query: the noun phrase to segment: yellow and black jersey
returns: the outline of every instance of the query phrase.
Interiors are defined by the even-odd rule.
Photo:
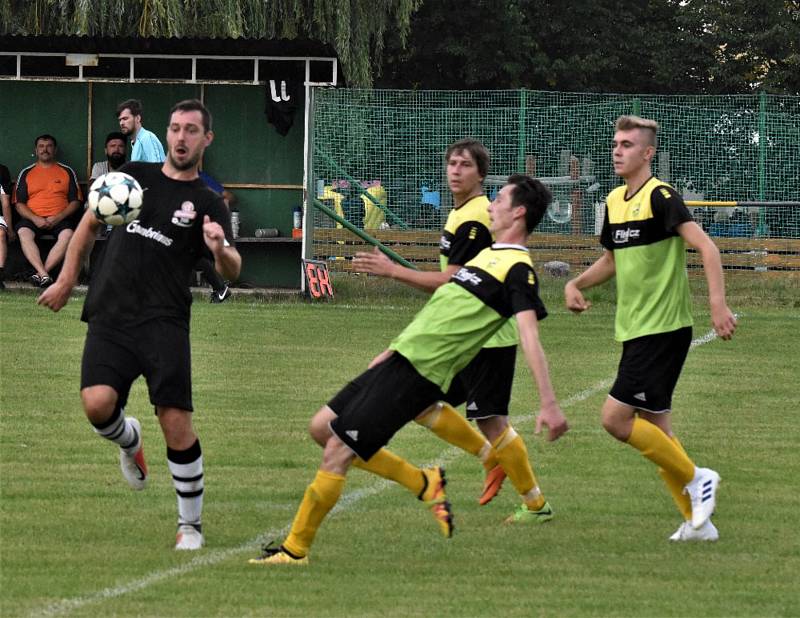
[[[496,244],[481,252],[456,272],[447,283],[439,288],[407,328],[389,346],[408,359],[420,374],[447,391],[454,376],[465,367],[496,331],[509,322],[509,318],[522,311],[533,310],[540,321],[548,314],[538,294],[538,283],[528,251],[523,246]]]
[[[492,246],[493,239],[490,230],[490,220],[488,212],[489,200],[484,194],[470,199],[460,207],[450,211],[440,241],[440,255],[441,269],[444,270],[449,264],[463,265],[476,257],[481,251]],[[519,342],[515,323],[511,321],[505,325],[486,343],[485,347],[503,347],[514,346]]]
[[[489,199],[484,195],[480,195],[470,199],[461,206],[450,211],[440,239],[440,259],[442,271],[450,264],[463,265],[475,257],[478,253],[492,244],[492,237],[489,230],[490,222],[488,212]]]
[[[614,254],[617,286],[616,339],[623,341],[646,335],[673,331],[692,324],[690,309],[684,242],[676,230],[679,225],[693,219],[680,195],[669,185],[652,176],[634,195],[626,197],[627,185],[617,187],[608,195],[606,213],[600,239],[601,244]]]

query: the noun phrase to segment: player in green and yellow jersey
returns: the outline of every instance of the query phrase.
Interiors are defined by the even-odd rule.
[[[614,437],[633,446],[659,467],[659,471],[684,518],[684,522],[670,538],[675,541],[716,540],[719,534],[710,519],[715,507],[719,475],[713,470],[695,466],[672,431],[670,414],[672,395],[691,343],[692,323],[684,242],[701,254],[709,291],[712,324],[718,336],[729,340],[736,328],[736,319],[726,304],[724,280],[718,249],[692,218],[680,195],[669,185],[651,176],[651,162],[657,149],[657,122],[633,116],[623,116],[617,119],[613,147],[614,170],[626,183],[609,193],[601,238],[605,252],[591,267],[565,285],[566,306],[576,314],[590,307],[581,291],[616,277],[617,293],[615,337],[624,344],[616,380],[602,409],[602,425]]]
[[[550,201],[550,193],[540,182],[518,175],[512,176],[489,207],[490,229],[497,241],[457,270],[446,284],[438,287],[429,301],[406,328],[358,379],[345,387],[352,390],[330,425],[331,433],[325,445],[322,463],[313,482],[308,486],[288,536],[279,547],[266,547],[262,556],[249,561],[254,564],[307,564],[307,556],[318,528],[341,494],[348,469],[356,458],[369,463],[399,429],[444,397],[457,375],[511,317],[515,317],[524,354],[539,390],[540,410],[536,425],[538,431],[544,426],[549,427],[548,440],[555,440],[568,430],[567,423],[557,403],[550,379],[546,358],[539,339],[538,322],[547,315],[538,293],[538,284],[525,243],[528,236],[540,221]],[[438,504],[440,516],[452,522],[452,515],[442,490]],[[544,519],[551,513],[546,502],[540,510]],[[324,407],[317,415],[325,415]]]
[[[530,511],[539,511],[546,501],[529,460],[525,443],[508,422],[509,406],[516,362],[517,331],[513,320],[509,320],[483,347],[471,362],[453,380],[443,399],[415,420],[446,441],[480,458],[487,472],[478,504],[487,504],[498,493],[507,473],[522,499],[522,504],[509,521],[524,521]],[[395,279],[431,293],[448,281],[454,273],[492,243],[488,210],[489,201],[484,192],[483,182],[489,170],[490,154],[481,142],[468,138],[451,144],[445,152],[446,175],[455,206],[449,213],[440,240],[440,256],[441,270],[437,272],[418,271],[393,262],[380,251],[357,254],[353,262],[355,270]],[[466,418],[476,422],[481,433],[476,432],[452,407],[466,403]],[[334,400],[331,407],[334,412],[338,403]],[[540,516],[535,521],[545,521]]]

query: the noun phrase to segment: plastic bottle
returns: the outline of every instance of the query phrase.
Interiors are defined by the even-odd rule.
[[[302,209],[297,205],[293,210],[293,229],[302,229]]]
[[[239,211],[233,211],[230,213],[233,238],[235,239],[239,237],[239,224],[240,226]]]

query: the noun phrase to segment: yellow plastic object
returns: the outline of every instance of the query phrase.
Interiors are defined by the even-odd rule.
[[[362,195],[361,199],[364,204],[364,229],[379,229],[381,225],[385,220],[385,213],[367,197]],[[329,204],[332,202],[332,207],[338,215],[344,218],[344,213],[342,207],[343,195],[335,190],[332,185],[325,185],[320,200]],[[366,191],[382,204],[386,204],[387,196],[386,190],[379,184],[375,184],[367,189]],[[341,223],[336,223],[336,228],[342,228]]]

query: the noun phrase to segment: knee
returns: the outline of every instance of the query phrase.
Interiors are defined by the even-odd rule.
[[[167,446],[175,450],[185,450],[192,446],[197,438],[193,428],[192,417],[192,413],[188,411],[176,408],[170,408],[157,406],[156,410],[159,421]]]
[[[630,430],[628,424],[618,417],[608,413],[604,413],[602,416],[602,426],[609,434],[618,440],[625,442],[629,438]]]
[[[88,420],[93,424],[102,423],[110,418],[113,412],[117,402],[117,396],[114,389],[98,387],[90,387],[82,390],[81,395],[84,410]]]
[[[316,413],[311,419],[308,430],[310,435],[315,442],[324,448],[331,435],[330,423],[336,415],[326,405]]]

